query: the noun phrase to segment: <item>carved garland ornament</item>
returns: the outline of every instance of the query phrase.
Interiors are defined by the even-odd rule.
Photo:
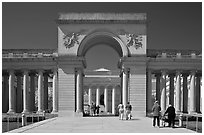
[[[134,49],[142,48],[142,36],[140,35],[130,34],[126,34],[127,40],[127,45],[128,47],[133,46],[136,48]]]
[[[72,33],[72,35],[70,34],[64,35],[63,39],[64,41],[64,45],[66,48],[70,48],[74,46],[76,44],[74,43],[79,44],[78,38],[79,34]]]

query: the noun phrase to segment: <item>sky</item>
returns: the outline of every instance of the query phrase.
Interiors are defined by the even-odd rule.
[[[147,45],[147,49],[179,49],[202,50],[202,2],[184,2],[180,3],[166,2],[162,3],[156,2],[151,3],[147,2],[143,3],[135,2],[106,2],[102,3],[98,2],[94,3],[87,2],[83,3],[84,2],[70,3],[71,2],[63,3],[51,3],[53,2],[45,3],[30,3],[22,3],[3,2],[2,5],[2,49],[57,49],[57,25],[55,21],[58,17],[58,13],[63,12],[97,12],[140,13],[147,13],[147,36],[148,40]],[[86,57],[93,59],[92,53],[99,51],[108,53],[109,58],[113,57],[114,60],[120,57],[116,54],[112,55],[115,50],[110,50],[113,48],[107,48],[107,46],[104,47],[99,45],[98,47],[94,47],[89,50]],[[96,52],[97,57],[103,57],[104,53],[100,55]],[[109,53],[104,50],[109,50]],[[101,66],[103,66],[103,62]]]

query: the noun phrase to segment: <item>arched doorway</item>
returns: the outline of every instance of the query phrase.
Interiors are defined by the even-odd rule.
[[[86,61],[86,68],[84,68],[83,89],[83,110],[86,116],[87,115],[95,115],[99,116],[103,115],[118,115],[117,106],[122,100],[121,77],[120,78],[121,68],[117,66],[120,61],[120,58],[123,57],[123,53],[122,48],[118,42],[114,38],[110,36],[112,34],[101,35],[97,32],[91,35],[92,36],[88,35],[93,38],[86,37],[90,39],[86,41],[86,45],[79,45],[84,47],[84,49],[79,48],[79,55],[84,56],[84,57]],[[100,107],[98,111],[98,114],[97,111],[93,114],[93,107],[96,106]],[[101,32],[101,34],[104,34],[104,32]],[[91,59],[90,61],[88,60]]]

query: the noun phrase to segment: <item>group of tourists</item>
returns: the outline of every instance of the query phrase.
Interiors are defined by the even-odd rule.
[[[160,119],[161,117],[165,117],[166,113],[167,115],[168,126],[174,128],[175,120],[176,112],[175,114],[175,109],[170,103],[169,106],[166,111],[165,111],[163,115],[161,113],[161,108],[158,102],[159,101],[155,101],[155,102],[152,108],[153,116],[153,127],[155,127],[156,123],[157,120],[157,127],[160,127]]]
[[[90,114],[91,116],[98,115],[99,115],[99,110],[100,106],[98,104],[97,107],[95,103],[92,103],[90,106]]]
[[[119,120],[123,120],[124,117],[125,119],[126,120],[130,120],[132,116],[131,111],[132,111],[132,107],[129,102],[128,102],[126,106],[124,108],[124,106],[121,102],[118,106],[119,112]]]

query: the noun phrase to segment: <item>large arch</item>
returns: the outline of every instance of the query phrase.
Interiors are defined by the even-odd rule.
[[[124,44],[121,39],[112,33],[110,32],[101,31],[99,32],[95,32],[88,35],[82,40],[77,52],[77,56],[85,56],[86,52],[92,47],[97,44],[103,43],[110,46],[111,47],[117,51],[120,57],[124,57],[128,56],[129,52],[128,54],[128,50],[127,48]]]

